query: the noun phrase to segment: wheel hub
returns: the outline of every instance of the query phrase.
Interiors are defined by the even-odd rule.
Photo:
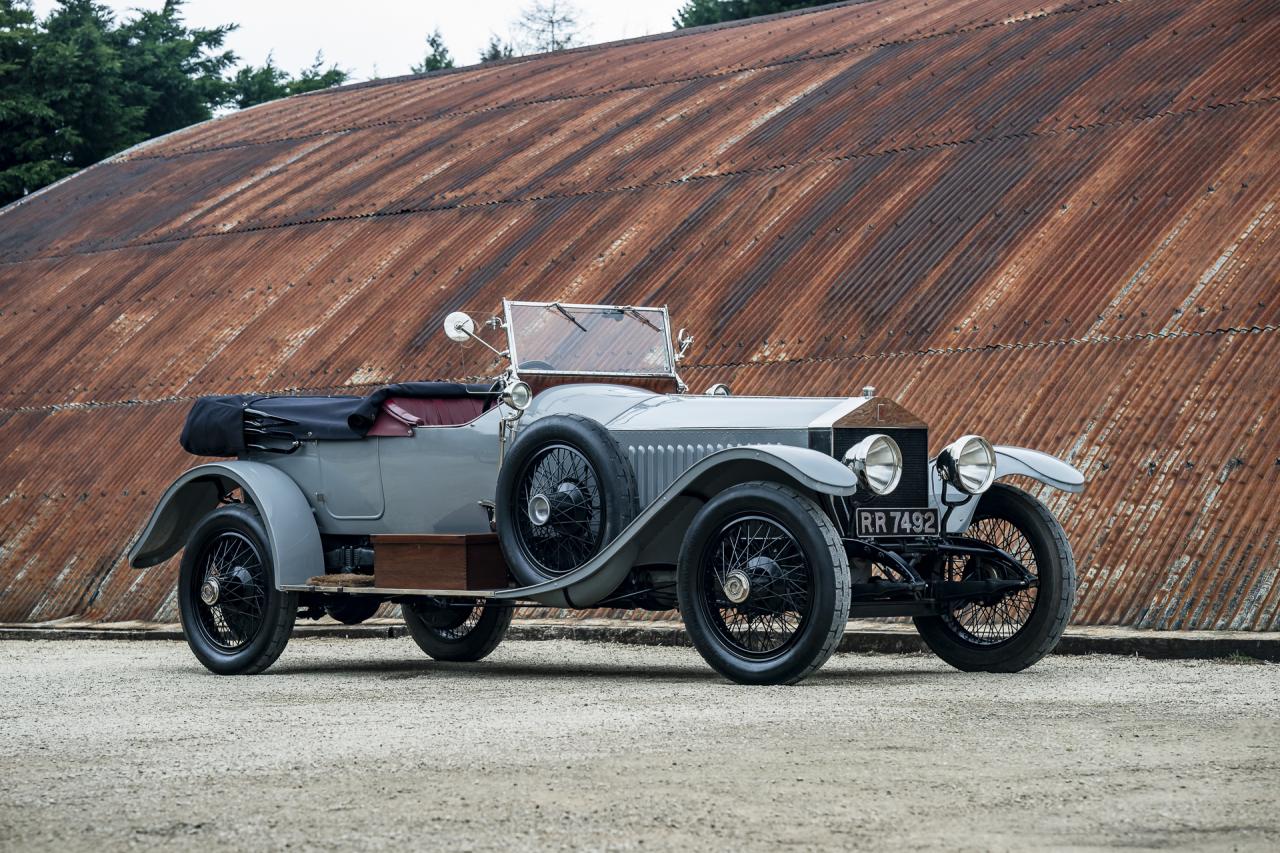
[[[536,526],[541,527],[549,522],[551,514],[551,506],[550,499],[544,494],[539,493],[530,498],[528,506],[528,515],[532,523]]]
[[[213,606],[219,601],[221,590],[220,585],[217,579],[213,577],[208,577],[203,582],[199,590],[199,595],[202,602],[207,606]]]
[[[750,579],[746,573],[740,569],[733,569],[726,577],[722,584],[722,590],[726,598],[733,604],[742,604],[751,594],[751,584]]]

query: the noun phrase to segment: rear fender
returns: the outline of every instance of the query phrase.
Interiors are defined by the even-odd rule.
[[[786,484],[806,494],[847,496],[858,492],[857,479],[849,468],[831,457],[812,449],[778,445],[750,445],[721,450],[700,460],[684,472],[615,539],[591,561],[561,578],[524,588],[497,591],[496,598],[529,599],[554,607],[582,607],[591,605],[612,593],[635,565],[646,563],[674,563],[689,522],[698,509],[715,495],[738,483],[762,480]]]
[[[185,546],[190,532],[203,516],[217,508],[221,496],[236,487],[241,489],[247,501],[257,508],[267,532],[278,586],[305,584],[310,577],[324,573],[323,552],[318,528],[311,508],[298,486],[284,472],[263,463],[237,460],[202,465],[184,472],[164,493],[143,532],[129,551],[129,562],[135,568],[146,568],[164,562]]]

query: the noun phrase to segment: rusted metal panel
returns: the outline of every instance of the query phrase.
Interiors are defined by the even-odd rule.
[[[1280,428],[1276,421],[1280,343],[1280,63],[1280,2],[1066,2],[1037,7],[1002,1],[861,3],[437,75],[355,86],[263,106],[181,132],[94,168],[0,215],[0,620],[172,618],[172,570],[127,571],[122,554],[160,491],[187,463],[175,439],[189,400],[207,392],[366,388],[392,379],[474,377],[494,368],[482,348],[457,348],[437,332],[447,310],[494,311],[503,297],[670,304],[674,320],[699,336],[686,377],[695,390],[720,380],[749,393],[854,393],[868,382],[928,419],[937,444],[965,429],[1062,454],[1085,469],[1091,484],[1083,496],[1043,495],[1066,521],[1082,571],[1078,621],[1161,627],[1272,629],[1280,625]]]

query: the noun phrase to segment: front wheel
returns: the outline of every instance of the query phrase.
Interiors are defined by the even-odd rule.
[[[287,643],[297,613],[297,594],[276,589],[274,571],[266,532],[256,509],[237,503],[208,513],[194,529],[184,553],[179,574],[178,603],[184,635],[193,653],[202,664],[217,674],[251,674],[263,671],[278,658]]]
[[[850,607],[850,572],[845,549],[831,520],[814,501],[791,488],[769,482],[751,482],[730,488],[709,501],[694,518],[687,533],[677,570],[677,592],[680,611],[694,646],[712,667],[729,679],[742,684],[794,684],[817,670],[832,655],[844,632]]]
[[[515,608],[485,603],[481,600],[469,601],[453,601],[423,597],[407,601],[402,604],[402,613],[410,634],[421,649],[433,659],[443,661],[478,661],[489,655],[503,639],[512,621]]]
[[[972,600],[958,603],[939,615],[915,618],[915,624],[923,640],[942,660],[962,671],[1017,672],[1034,664],[1052,650],[1062,636],[1074,604],[1076,584],[1074,558],[1061,526],[1045,506],[1023,490],[1000,483],[983,494],[965,536],[996,546],[1020,562],[1037,580],[1037,586],[1007,594],[992,600]],[[995,570],[973,558],[943,557],[934,575],[941,580],[958,581],[989,578]]]

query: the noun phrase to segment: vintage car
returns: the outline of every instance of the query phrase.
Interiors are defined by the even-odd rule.
[[[961,435],[930,459],[926,423],[869,387],[850,397],[735,397],[723,383],[690,395],[677,372],[691,339],[681,331],[673,345],[666,308],[507,301],[483,329],[461,311],[444,319],[450,339],[490,349],[497,380],[480,384],[425,382],[388,385],[364,397],[226,396],[197,400],[183,429],[182,445],[196,455],[236,457],[191,468],[169,487],[129,555],[135,568],[157,566],[184,548],[176,593],[185,635],[196,658],[216,673],[259,673],[280,656],[298,615],[357,623],[396,601],[416,643],[437,660],[477,661],[502,640],[518,603],[567,608],[678,609],[694,646],[714,669],[735,682],[763,684],[796,683],[818,669],[837,647],[850,617],[911,617],[924,640],[943,660],[966,671],[1013,672],[1035,663],[1056,645],[1072,610],[1076,582],[1072,552],[1058,520],[1031,494],[999,481],[1014,475],[1074,493],[1084,486],[1080,471],[1044,453]],[[501,330],[508,340],[502,351],[484,338]]]

